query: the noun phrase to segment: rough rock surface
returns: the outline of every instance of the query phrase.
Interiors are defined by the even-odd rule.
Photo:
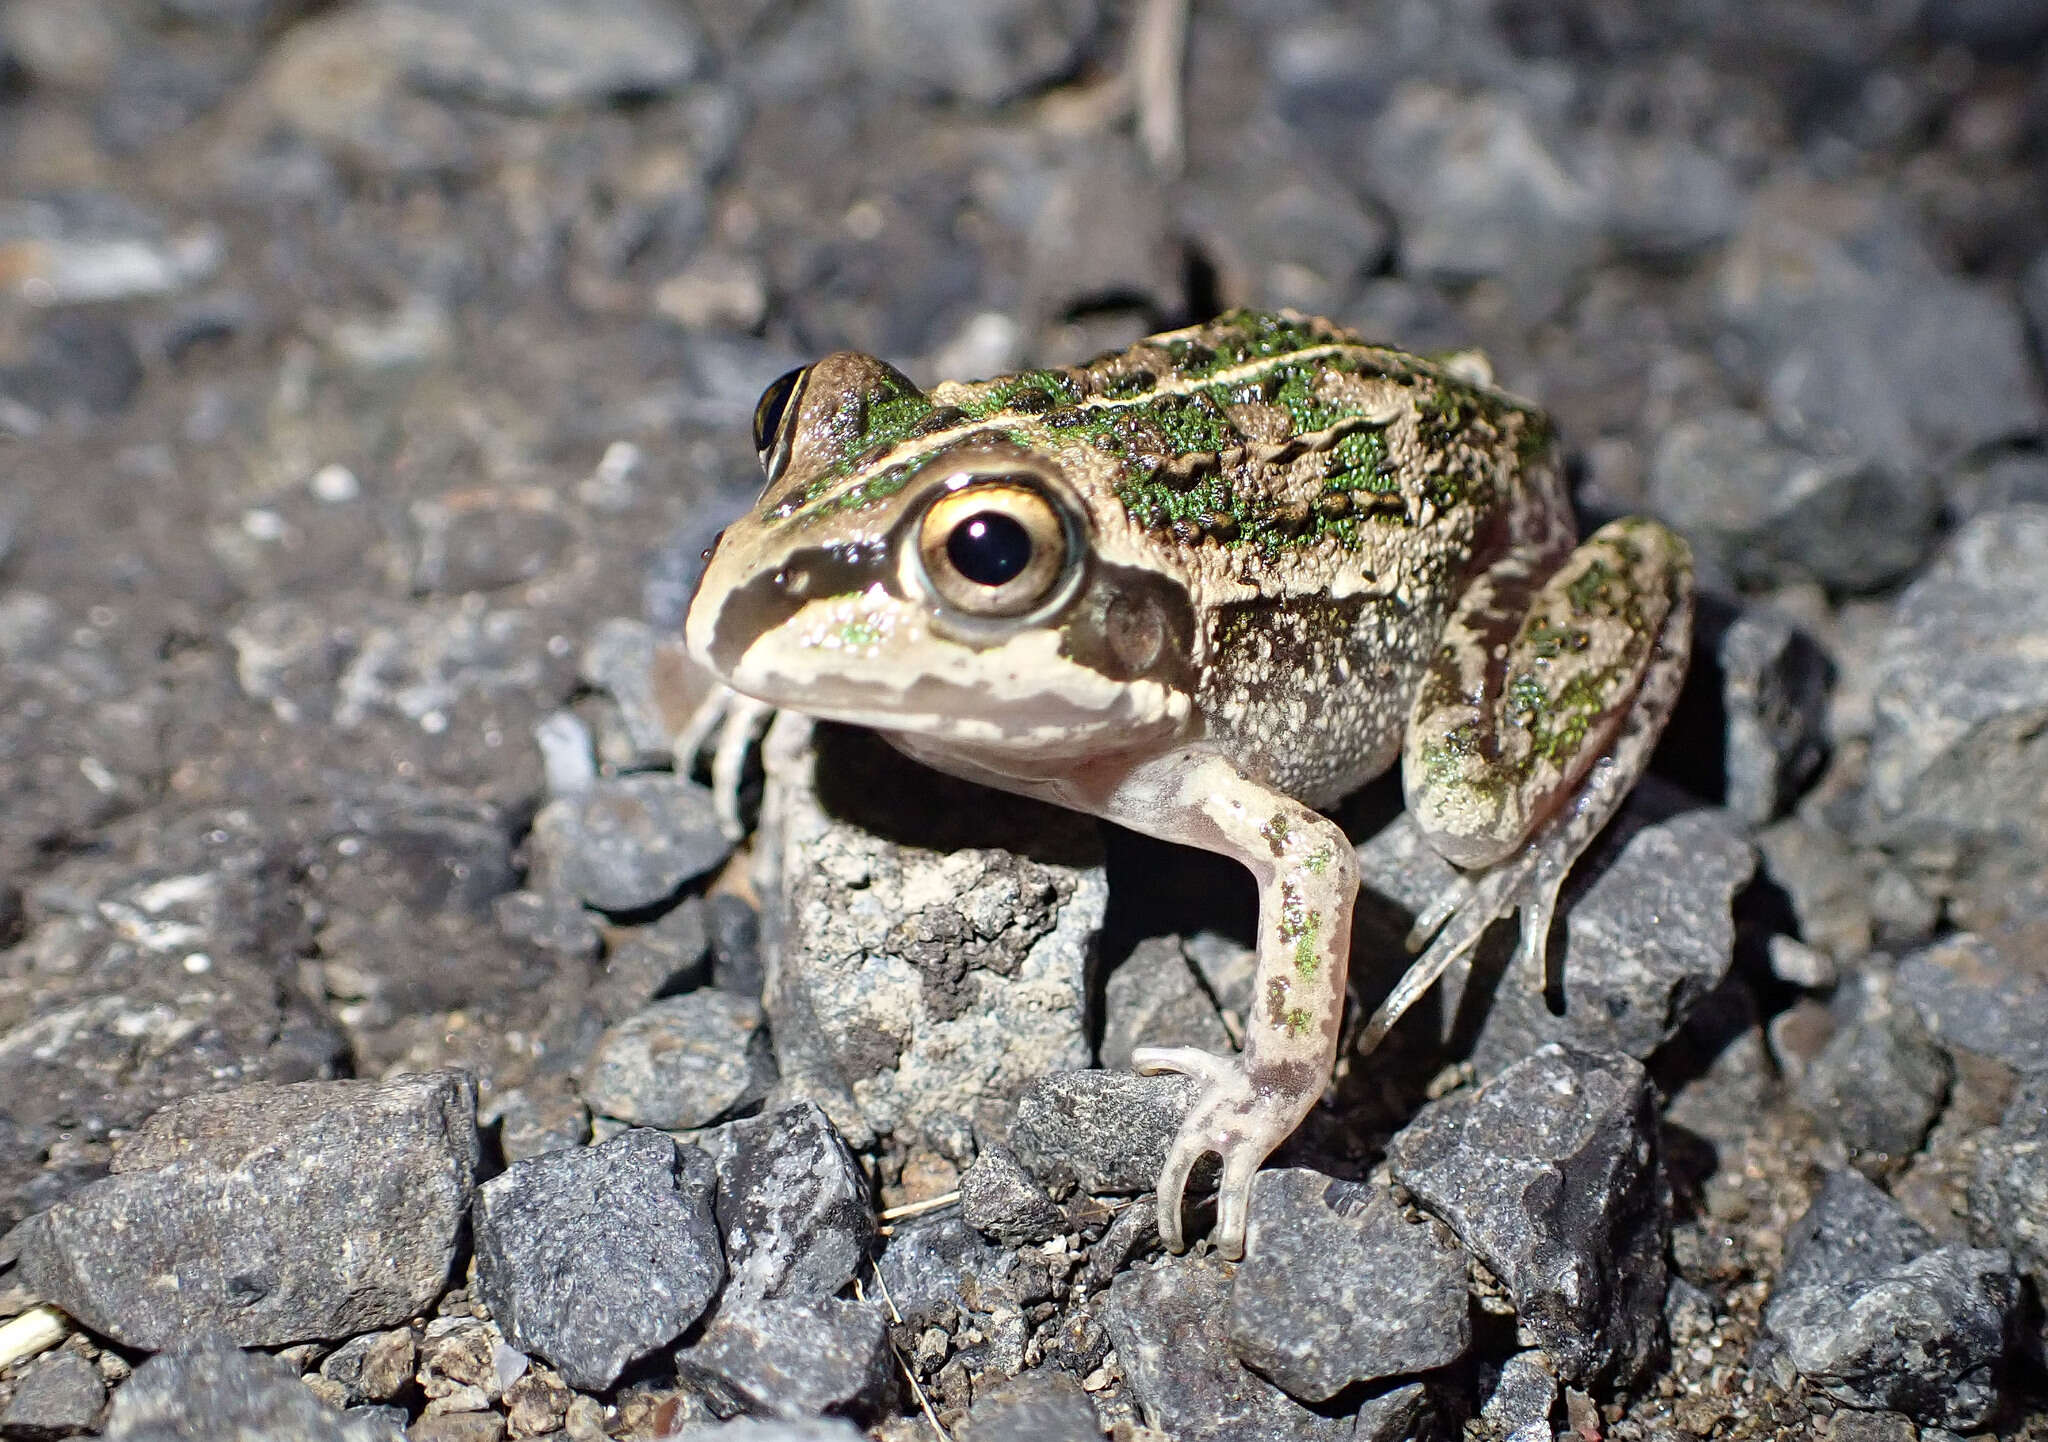
[[[2007,1353],[2012,1345],[2019,1288],[2011,1257],[2004,1252],[1934,1245],[1934,1239],[1873,1185],[1854,1172],[1831,1172],[1815,1201],[1786,1238],[1786,1260],[1765,1312],[1766,1325],[1782,1340],[1799,1373],[1850,1405],[1904,1411],[1927,1425],[1970,1429],[1987,1423],[1998,1405]]]
[[[722,1393],[738,1406],[784,1417],[870,1412],[882,1402],[893,1380],[885,1320],[877,1307],[832,1299],[808,1301],[784,1299],[722,1307],[695,1344],[677,1357],[682,1374]]]
[[[821,727],[815,748],[788,752],[773,746],[768,811],[780,821],[772,841],[784,880],[775,923],[781,960],[767,1003],[782,1072],[788,1084],[808,1091],[847,1134],[937,1132],[966,1123],[988,1100],[1012,1097],[1033,1077],[1086,1063],[1083,980],[1092,934],[1100,925],[1107,896],[1091,827],[1069,812],[1019,805],[989,806],[983,792],[915,767],[873,738]],[[915,815],[890,809],[894,798],[919,797]],[[850,887],[863,897],[857,909],[842,905]]]
[[[607,1388],[629,1363],[674,1340],[703,1314],[726,1276],[712,1211],[713,1170],[708,1158],[652,1130],[634,1129],[596,1147],[554,1152],[516,1164],[478,1190],[475,1211],[478,1289],[513,1346],[548,1359],[573,1386],[594,1390]]]
[[[730,1301],[763,1298],[823,1299],[838,1294],[850,1281],[876,1240],[876,1224],[861,1170],[823,1113],[813,1104],[801,1103],[725,1126],[715,1150],[717,1181],[715,1208],[729,1274],[725,1295]]]
[[[1104,1320],[1148,1424],[1191,1442],[1314,1442],[1349,1437],[1352,1425],[1348,1418],[1323,1418],[1240,1364],[1230,1352],[1223,1325],[1229,1286],[1222,1265],[1214,1258],[1179,1258],[1126,1271],[1112,1285]]]
[[[382,1083],[308,1083],[189,1098],[155,1114],[116,1157],[117,1172],[30,1221],[21,1242],[21,1273],[37,1293],[88,1325],[133,1347],[161,1349],[194,1329],[212,1328],[238,1342],[269,1345],[349,1335],[391,1325],[429,1306],[447,1282],[478,1161],[474,1082],[459,1073],[439,1073]]]
[[[397,1442],[404,1434],[390,1423],[373,1418],[346,1416],[321,1404],[282,1360],[212,1342],[201,1342],[163,1352],[145,1363],[117,1393],[104,1435],[115,1442]]]
[[[1465,1254],[1435,1222],[1405,1218],[1389,1193],[1298,1169],[1262,1172],[1255,1181],[1246,1259],[1230,1287],[1227,1329],[1231,1349],[1239,1359],[1303,1402],[1325,1402],[1348,1386],[1432,1371],[1458,1362],[1470,1344]]]
[[[1499,1277],[1514,1299],[1519,1318],[1570,1378],[1634,1377],[1647,1365],[1662,1341],[1667,1205],[1657,1154],[1653,1092],[1642,1067],[1631,1059],[1551,1044],[1504,1071],[1479,1091],[1453,1096],[1424,1110],[1389,1146],[1394,1177],[1455,1231],[1464,1245]]]

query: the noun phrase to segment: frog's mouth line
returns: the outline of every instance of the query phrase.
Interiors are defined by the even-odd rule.
[[[1079,752],[1094,749],[1104,729],[1127,734],[1186,721],[1189,698],[1154,680],[1115,681],[1059,655],[1057,634],[1039,629],[987,650],[960,647],[959,676],[934,675],[929,664],[898,680],[889,679],[887,657],[877,656],[875,671],[818,661],[815,637],[797,639],[786,629],[761,638],[727,677],[734,689],[770,703],[834,721],[994,746],[1043,750],[1064,740]],[[919,645],[949,647],[956,644],[928,636]],[[846,647],[824,647],[843,658]]]

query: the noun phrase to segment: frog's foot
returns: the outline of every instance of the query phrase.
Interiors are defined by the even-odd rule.
[[[675,738],[672,750],[677,769],[687,775],[707,752],[715,811],[723,834],[735,843],[747,833],[740,811],[740,793],[748,752],[761,737],[776,713],[775,707],[721,685],[713,689]]]
[[[1463,878],[1420,915],[1406,942],[1411,951],[1426,947],[1375,1012],[1358,1041],[1359,1053],[1371,1052],[1405,1013],[1449,968],[1473,949],[1492,922],[1511,913],[1520,912],[1520,932],[1514,964],[1527,968],[1539,990],[1546,982],[1547,940],[1556,911],[1558,896],[1572,858],[1538,842],[1522,853],[1471,878]]]
[[[1219,1056],[1189,1047],[1141,1047],[1133,1051],[1132,1064],[1140,1074],[1176,1073],[1194,1078],[1202,1085],[1169,1150],[1157,1184],[1158,1227],[1163,1244],[1176,1254],[1185,1248],[1181,1216],[1186,1184],[1194,1166],[1203,1156],[1214,1152],[1221,1161],[1214,1240],[1220,1253],[1233,1261],[1244,1255],[1252,1178],[1269,1154],[1294,1130],[1308,1106],[1277,1088],[1262,1088],[1246,1071],[1239,1056]]]

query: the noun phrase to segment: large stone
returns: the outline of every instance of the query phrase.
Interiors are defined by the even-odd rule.
[[[590,1392],[608,1388],[629,1363],[673,1341],[702,1316],[726,1276],[712,1209],[713,1170],[708,1157],[657,1132],[636,1128],[598,1147],[551,1152],[516,1164],[478,1190],[475,1213],[478,1289],[512,1346],[548,1359],[571,1385]]]
[[[404,1442],[401,1428],[377,1417],[340,1414],[319,1401],[287,1363],[276,1357],[239,1351],[215,1340],[167,1351],[145,1363],[117,1392],[105,1435],[112,1442]]]
[[[116,1157],[117,1172],[28,1222],[22,1246],[21,1271],[34,1291],[91,1327],[129,1346],[160,1350],[196,1328],[211,1328],[240,1343],[270,1345],[347,1336],[395,1324],[428,1307],[444,1288],[468,1205],[478,1158],[474,1084],[462,1074],[439,1073],[384,1082],[309,1083],[190,1098],[158,1112]]]
[[[1115,1278],[1103,1317],[1132,1393],[1147,1423],[1184,1442],[1334,1442],[1351,1437],[1351,1419],[1321,1416],[1243,1366],[1231,1355],[1225,1331],[1229,1284],[1224,1265],[1215,1256],[1170,1258],[1155,1266],[1137,1266]]]
[[[1682,421],[1663,436],[1651,467],[1647,499],[1651,508],[1689,540],[1707,577],[1722,585],[1759,586],[1809,578],[1849,592],[1870,590],[1905,575],[1923,557],[1933,537],[1938,497],[1923,470],[1902,470],[1870,456],[1821,451],[1774,432],[1765,419],[1739,411],[1720,411]]]
[[[0,1414],[0,1436],[19,1442],[49,1442],[96,1430],[107,1399],[107,1389],[95,1365],[75,1352],[60,1351],[38,1359],[21,1372],[11,1400]]]
[[[1926,1425],[1970,1430],[1987,1422],[2000,1401],[2001,1374],[2013,1341],[2019,1295],[2019,1279],[2006,1252],[1939,1246],[1888,1197],[1855,1172],[1830,1173],[1817,1198],[1786,1236],[1785,1261],[1764,1312],[1765,1327],[1783,1343],[1795,1367],[1808,1381],[1849,1406],[1904,1411]]]
[[[1662,1343],[1667,1203],[1657,1157],[1655,1097],[1646,1073],[1635,1060],[1551,1044],[1509,1068],[1478,1091],[1455,1094],[1429,1106],[1389,1144],[1393,1176],[1451,1228],[1506,1285],[1523,1323],[1569,1378],[1595,1382],[1628,1380],[1640,1374]]]
[[[875,1243],[877,1225],[860,1168],[824,1114],[814,1104],[800,1103],[727,1125],[714,1145],[718,1182],[715,1205],[729,1274],[726,1296],[731,1299],[784,1298],[815,1300],[836,1295],[847,1285]]]
[[[885,1320],[878,1306],[826,1298],[817,1300],[758,1300],[721,1308],[696,1344],[677,1357],[680,1375],[723,1394],[731,1404],[755,1413],[788,1418],[873,1411],[887,1395],[893,1379]]]
[[[1300,1400],[1321,1404],[1351,1385],[1421,1373],[1456,1363],[1469,1347],[1471,1334],[1464,1253],[1435,1221],[1407,1219],[1389,1192],[1299,1169],[1261,1171],[1254,1180],[1247,1256],[1231,1285],[1226,1329],[1236,1357]]]
[[[774,1081],[774,1067],[759,1003],[721,991],[701,990],[653,1002],[604,1033],[583,1072],[582,1095],[594,1112],[638,1125],[683,1129],[705,1127],[760,1102]]]
[[[2048,1072],[2048,969],[2011,934],[1994,939],[1961,932],[1905,958],[1898,967],[1894,984],[1895,998],[1912,1008],[1934,1038],[1950,1049],[1980,1053],[2026,1073]]]
[[[706,49],[686,11],[649,0],[557,0],[542,6],[519,0],[386,0],[377,7],[383,45],[402,60],[409,79],[418,87],[513,109],[542,111],[665,94],[681,88],[701,66]]]
[[[1913,872],[1959,894],[1962,924],[1984,928],[2005,920],[2016,873],[2032,873],[2032,859],[2048,848],[2048,733],[2048,506],[2019,506],[1974,517],[1955,534],[1929,569],[1901,596],[1875,661],[1875,718],[1862,823],[1865,838],[1878,841]]]
[[[601,910],[632,913],[669,899],[681,885],[721,864],[732,848],[720,829],[709,790],[668,772],[642,772],[594,781],[586,791],[550,803],[535,819],[533,841],[562,888]]]
[[[1968,1194],[1973,1232],[1982,1245],[2007,1249],[2041,1295],[2048,1296],[2048,1073],[2038,1073],[2021,1080],[1999,1126],[1982,1133],[1977,1140],[1977,1159]]]
[[[982,1110],[1014,1097],[1035,1077],[1088,1064],[1084,975],[1108,897],[1094,823],[1071,812],[1004,798],[914,765],[870,734],[824,725],[806,746],[800,718],[784,716],[771,731],[764,753],[769,777],[759,849],[775,860],[780,879],[763,909],[764,949],[774,958],[766,1003],[785,1088],[816,1101],[855,1145],[878,1133],[953,1142]]]

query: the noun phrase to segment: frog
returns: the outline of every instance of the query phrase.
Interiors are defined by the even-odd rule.
[[[1548,938],[1565,876],[1644,771],[1688,665],[1694,581],[1686,543],[1656,520],[1622,516],[1579,538],[1554,426],[1542,410],[1499,387],[1477,352],[1426,359],[1300,312],[1244,309],[1156,335],[1084,363],[922,388],[876,356],[839,351],[780,377],[762,393],[752,429],[765,480],[759,499],[711,547],[683,624],[686,650],[724,685],[678,743],[684,755],[716,742],[712,779],[727,797],[748,735],[775,707],[875,729],[915,761],[1000,791],[1057,803],[1145,835],[1231,857],[1252,873],[1259,895],[1254,993],[1235,1053],[1152,1045],[1132,1054],[1136,1071],[1194,1079],[1155,1186],[1159,1236],[1171,1251],[1184,1249],[1183,1206],[1195,1164],[1216,1156],[1215,1250],[1243,1256],[1254,1174],[1326,1093],[1339,1048],[1360,866],[1332,806],[1398,764],[1406,810],[1458,880],[1415,918],[1406,968],[1352,1045],[1362,1057],[1497,918],[1519,917],[1514,965],[1542,984]]]

